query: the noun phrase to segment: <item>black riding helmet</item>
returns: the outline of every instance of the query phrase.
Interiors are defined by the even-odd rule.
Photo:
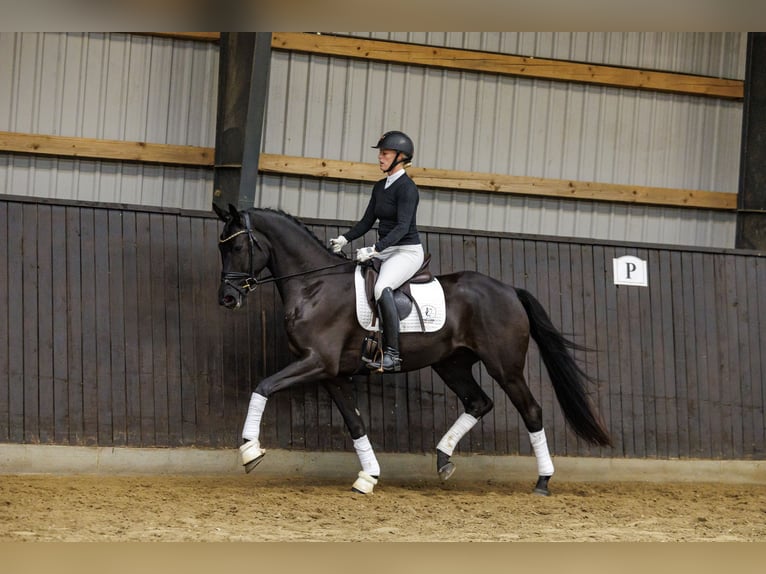
[[[397,156],[389,167],[384,171],[389,172],[400,163],[410,162],[414,154],[414,145],[410,137],[400,131],[390,131],[383,134],[377,143],[373,148],[382,149],[389,149],[397,151]],[[401,155],[405,156],[400,159]]]

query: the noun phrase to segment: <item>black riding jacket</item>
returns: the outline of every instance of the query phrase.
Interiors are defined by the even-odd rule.
[[[419,194],[417,186],[409,176],[405,173],[396,180],[389,188],[385,189],[386,178],[380,180],[374,184],[370,200],[361,220],[343,235],[350,241],[360,237],[370,230],[377,219],[379,223],[378,233],[379,239],[375,244],[375,249],[379,252],[388,247],[395,245],[414,245],[421,244],[416,223],[416,217],[419,200]]]

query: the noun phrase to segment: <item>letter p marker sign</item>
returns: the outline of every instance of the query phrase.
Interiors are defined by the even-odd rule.
[[[617,285],[627,285],[648,286],[647,267],[647,262],[631,255],[626,255],[619,258],[613,259],[614,282]]]

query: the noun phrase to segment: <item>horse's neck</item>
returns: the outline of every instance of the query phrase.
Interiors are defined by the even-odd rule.
[[[296,222],[284,217],[273,215],[269,217],[264,214],[256,223],[255,227],[267,237],[271,250],[271,256],[268,265],[270,272],[276,277],[303,273],[331,265],[339,262],[339,258],[330,252]]]

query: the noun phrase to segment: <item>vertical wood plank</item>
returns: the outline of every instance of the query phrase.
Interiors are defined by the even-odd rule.
[[[651,343],[650,351],[647,368],[651,370],[652,385],[647,387],[647,394],[652,397],[654,422],[648,426],[648,431],[652,433],[654,439],[647,450],[648,456],[661,457],[668,457],[667,396],[665,385],[666,360],[664,340],[665,334],[672,331],[666,329],[667,310],[663,308],[664,298],[664,289],[669,282],[662,269],[662,260],[664,252],[652,251],[649,256],[647,269],[648,277],[649,306],[651,315],[647,331],[648,339]]]
[[[755,282],[750,284],[750,293],[755,300],[752,308],[757,314],[757,319],[751,322],[760,326],[760,333],[756,334],[758,330],[753,333],[753,342],[760,341],[760,345],[751,345],[755,350],[753,380],[754,425],[754,453],[763,453],[766,448],[766,352],[763,341],[763,327],[766,323],[766,298],[763,287],[766,283],[766,262],[763,257],[754,259]]]
[[[181,427],[179,440],[181,445],[194,445],[196,441],[196,381],[198,348],[195,339],[196,326],[201,325],[202,321],[198,315],[199,311],[195,301],[202,286],[195,281],[195,264],[200,265],[205,261],[205,250],[203,245],[202,218],[178,218],[178,237],[179,285],[178,289],[179,309],[179,375]],[[200,299],[200,305],[204,304]]]
[[[164,231],[164,216],[159,213],[151,213],[149,217],[149,224],[150,242],[149,249],[152,271],[150,278],[150,298],[151,304],[150,311],[153,346],[151,352],[153,379],[154,429],[157,446],[169,446],[169,412],[167,368],[168,344],[166,329],[166,324],[168,319],[167,306],[167,278],[168,270],[165,264],[163,243]]]
[[[81,208],[80,222],[81,226],[81,245],[80,268],[82,276],[81,290],[82,300],[82,323],[83,411],[84,439],[86,445],[98,445],[98,428],[99,394],[98,379],[97,302],[95,232],[95,209]]]
[[[52,274],[52,250],[51,207],[47,205],[37,205],[37,282],[39,287],[37,293],[37,301],[38,323],[37,328],[38,350],[38,401],[39,423],[38,440],[42,443],[52,443],[55,434],[54,421],[53,373],[53,337]]]
[[[707,328],[707,319],[708,311],[705,307],[705,288],[707,279],[705,270],[704,259],[700,253],[695,252],[690,254],[693,271],[694,282],[692,286],[693,291],[692,306],[694,329],[689,332],[690,337],[696,343],[694,347],[695,365],[694,377],[689,381],[690,385],[689,393],[696,398],[693,431],[691,436],[693,447],[693,456],[701,458],[709,455],[709,435],[705,431],[705,425],[709,423],[709,390],[705,375],[708,371],[707,359],[709,334]]]
[[[96,333],[95,346],[97,405],[97,444],[113,445],[113,424],[112,379],[110,341],[110,333],[111,329],[110,318],[111,301],[109,255],[108,214],[106,210],[96,209],[93,214],[94,220],[94,241],[93,246],[94,268],[94,281],[97,286],[95,293],[95,317]]]
[[[10,306],[10,260],[13,256],[9,238],[9,202],[0,201],[0,441],[7,442],[11,440],[10,421],[11,382],[9,362],[9,344],[11,339]]]
[[[138,245],[137,234],[137,216],[135,212],[123,211],[121,219],[122,253],[122,282],[124,353],[124,407],[125,445],[130,446],[138,446],[142,445],[141,436],[142,421],[141,404],[141,374],[140,351],[141,347],[139,317],[140,308],[139,301]]]
[[[691,253],[680,253],[680,259],[681,263],[680,274],[682,301],[679,307],[682,313],[680,325],[685,360],[683,373],[679,380],[680,384],[679,395],[682,402],[678,420],[685,421],[686,432],[683,437],[686,441],[683,455],[697,457],[699,453],[699,413],[697,387],[697,362],[696,351],[698,344],[696,336],[694,305],[694,270],[692,257]]]
[[[165,317],[166,359],[168,446],[179,446],[183,444],[183,407],[181,387],[181,325],[182,317],[180,309],[181,283],[179,266],[180,262],[179,249],[179,217],[175,214],[165,214],[162,219],[163,265],[165,269],[164,292],[158,296],[164,300]]]
[[[124,271],[123,255],[128,250],[123,233],[123,211],[110,209],[107,213],[108,245],[108,280],[109,292],[108,323],[111,337],[109,347],[111,399],[111,442],[116,446],[126,446],[127,440],[126,354]]]
[[[69,313],[67,297],[67,257],[66,248],[67,244],[66,207],[53,205],[51,215],[51,233],[52,249],[51,270],[52,278],[51,282],[53,345],[53,388],[54,428],[52,441],[58,444],[67,444],[69,440],[69,400],[68,387],[69,383],[68,346],[68,317]],[[0,300],[4,299],[0,293]]]
[[[28,289],[23,282],[24,289],[8,289],[8,324],[9,328],[8,345],[8,380],[9,392],[8,405],[9,441],[18,443],[25,441],[24,380],[24,350],[25,342],[23,292]],[[24,213],[21,204],[15,203],[9,205],[7,218],[9,238],[16,237],[17,241],[8,241],[8,278],[23,278],[23,264],[24,242],[23,234],[24,220]]]
[[[151,286],[153,269],[151,246],[152,238],[150,220],[150,215],[146,213],[137,213],[136,218],[136,243],[138,320],[140,412],[141,420],[141,446],[159,445],[155,432],[155,409],[154,392],[155,374],[153,360],[154,336],[152,307],[153,303]]]
[[[689,411],[687,381],[687,339],[685,319],[686,311],[684,304],[684,292],[685,288],[683,260],[681,252],[671,252],[669,261],[672,290],[673,332],[674,364],[674,388],[675,406],[677,426],[676,431],[679,457],[688,457],[690,452],[689,441]]]
[[[24,286],[22,303],[23,315],[23,395],[24,441],[31,443],[39,442],[39,431],[40,421],[38,397],[39,389],[39,346],[38,329],[39,325],[38,300],[39,286],[37,272],[38,251],[37,242],[37,206],[33,204],[23,204],[22,215],[24,223],[21,233],[22,253],[21,268],[22,272],[21,279]]]
[[[83,353],[82,330],[82,304],[81,243],[81,210],[75,206],[66,210],[67,299],[68,319],[68,398],[69,420],[69,444],[79,445],[83,444],[85,439],[85,430],[83,408]]]
[[[661,326],[662,346],[661,353],[664,363],[664,368],[662,373],[665,402],[665,427],[660,427],[665,439],[665,446],[664,456],[671,458],[680,457],[679,446],[677,395],[676,391],[678,387],[674,365],[677,352],[675,333],[675,299],[674,294],[676,290],[671,260],[671,253],[663,250],[660,254],[660,268],[659,272],[661,291]]]
[[[738,334],[736,327],[736,318],[735,297],[732,290],[731,279],[734,256],[716,257],[716,291],[715,298],[719,302],[720,318],[718,325],[719,357],[720,365],[720,380],[717,384],[718,396],[717,401],[719,406],[722,434],[720,444],[720,450],[722,458],[735,458],[734,453],[737,447],[734,441],[734,427],[732,414],[740,399],[736,390],[738,386],[738,373],[733,358],[737,353]]]

